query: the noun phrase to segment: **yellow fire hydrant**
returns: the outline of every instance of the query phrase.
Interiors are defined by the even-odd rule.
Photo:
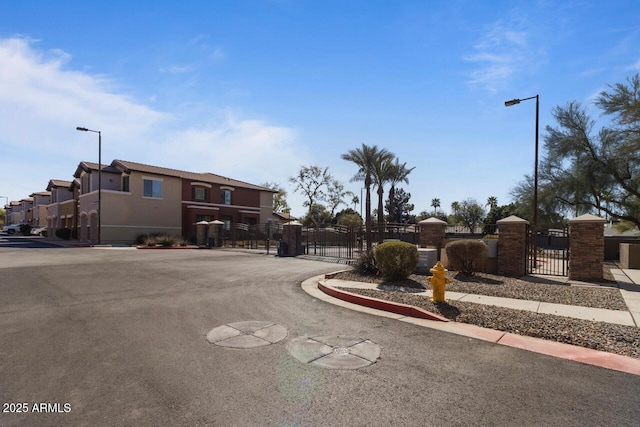
[[[432,286],[433,296],[433,302],[445,302],[445,285],[452,281],[444,276],[448,270],[438,261],[434,267],[429,270],[434,275],[427,278],[427,279]]]

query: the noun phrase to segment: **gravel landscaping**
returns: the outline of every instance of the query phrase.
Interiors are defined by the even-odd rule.
[[[352,271],[339,273],[335,278],[340,279],[374,283],[378,283],[378,290],[346,289],[350,292],[372,297],[415,306],[456,321],[508,332],[571,344],[632,357],[640,359],[640,328],[564,317],[452,300],[444,303],[434,303],[430,299],[415,294],[426,288],[431,289],[424,275],[413,275],[407,280],[391,283],[383,281],[381,277],[360,275]],[[473,277],[467,277],[450,272],[446,274],[453,282],[446,287],[448,291],[503,297],[617,310],[628,310],[614,281],[608,280],[602,285],[587,286],[541,283],[480,273]]]

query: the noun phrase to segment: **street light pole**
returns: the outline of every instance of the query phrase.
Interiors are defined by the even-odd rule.
[[[97,130],[93,130],[83,127],[79,127],[75,128],[79,131],[90,132],[98,133],[99,150],[98,167],[98,210],[97,214],[98,224],[97,236],[98,240],[98,245],[102,244],[101,243],[101,187],[102,189],[101,180],[101,171],[102,167],[101,160],[101,131]]]
[[[534,199],[533,203],[534,207],[533,214],[533,223],[535,228],[537,226],[538,206],[538,162],[539,140],[539,95],[535,95],[535,96],[527,98],[521,99],[515,99],[508,101],[504,103],[506,107],[512,106],[518,104],[522,101],[530,100],[536,98],[536,108],[535,131],[535,153],[534,176]]]

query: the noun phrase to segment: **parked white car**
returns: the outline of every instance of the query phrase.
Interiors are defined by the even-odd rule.
[[[41,236],[47,231],[47,227],[45,226],[35,226],[31,228],[30,233],[32,235],[37,235]]]
[[[10,234],[15,234],[20,232],[20,227],[24,224],[10,224],[12,225],[7,225],[3,227],[2,231],[7,233]]]

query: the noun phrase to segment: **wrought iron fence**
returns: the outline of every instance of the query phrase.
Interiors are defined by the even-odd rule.
[[[260,249],[269,251],[275,249],[278,243],[282,238],[282,225],[278,223],[271,222],[267,223],[251,225],[239,223],[235,223],[231,224],[227,227],[223,228],[222,233],[220,246],[225,247],[252,249]]]
[[[302,235],[303,250],[305,254],[328,257],[354,259],[359,257],[366,249],[365,226],[353,227],[331,226],[333,227],[303,228]],[[372,224],[372,247],[380,241],[397,240],[417,244],[419,243],[419,230],[415,224],[399,224],[385,223],[381,225],[377,224]]]
[[[568,228],[561,226],[539,226],[537,227],[529,226],[527,236],[527,245],[526,270],[527,274],[538,274],[545,275],[564,276],[568,275],[569,251],[569,237]]]
[[[498,228],[496,224],[478,224],[478,225],[471,227],[464,225],[447,225],[445,232],[448,237],[471,237],[475,238],[482,237],[488,235],[496,235],[498,232]]]
[[[354,259],[363,251],[363,234],[361,228],[357,228],[334,226],[335,227],[315,228],[302,228],[302,249],[305,254],[328,257]]]

